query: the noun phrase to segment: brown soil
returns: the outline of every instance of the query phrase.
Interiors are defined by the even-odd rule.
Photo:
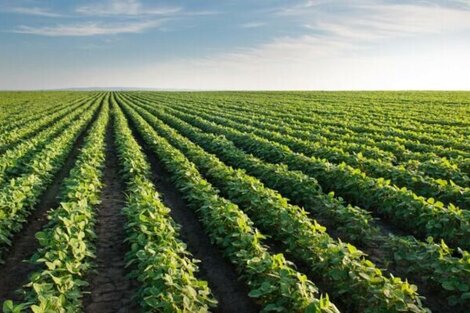
[[[73,166],[83,144],[83,139],[97,116],[98,109],[86,128],[78,137],[75,144],[62,167],[58,172],[49,186],[43,194],[26,222],[23,226],[23,230],[14,235],[10,249],[4,253],[5,257],[4,264],[0,266],[0,275],[1,279],[0,288],[0,303],[8,299],[19,301],[21,297],[17,292],[23,285],[27,283],[30,273],[39,267],[36,265],[25,260],[29,260],[39,247],[39,244],[34,235],[43,228],[47,223],[47,214],[49,210],[58,207],[59,203],[58,198],[63,181],[68,175]]]
[[[110,125],[107,132],[106,143],[106,160],[103,177],[104,185],[96,218],[97,222],[95,229],[97,237],[96,242],[96,248],[95,271],[89,277],[89,293],[83,300],[84,312],[121,312],[121,313],[138,311],[137,304],[132,301],[132,297],[136,290],[136,283],[127,278],[128,271],[125,267],[125,255],[128,250],[128,246],[125,242],[126,234],[125,229],[126,217],[120,212],[125,204],[124,190],[119,173],[119,165],[114,143],[114,134]]]

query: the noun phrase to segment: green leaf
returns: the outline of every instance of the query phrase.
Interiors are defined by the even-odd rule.
[[[3,307],[3,311],[4,313],[8,313],[13,312],[14,306],[13,301],[11,300],[6,300],[5,302],[4,300]]]
[[[446,282],[442,283],[442,287],[447,290],[451,291],[455,290],[455,288],[452,282],[450,281],[444,281]]]
[[[258,298],[264,295],[266,293],[261,289],[258,289],[250,291],[248,295],[253,298]]]

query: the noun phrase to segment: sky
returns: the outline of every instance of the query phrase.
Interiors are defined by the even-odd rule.
[[[382,90],[396,89],[470,90],[470,0],[441,1],[369,0],[345,1],[304,0],[282,1],[270,0],[178,1],[116,0],[74,1],[0,0],[0,89],[55,89],[79,87],[114,87],[211,90]]]

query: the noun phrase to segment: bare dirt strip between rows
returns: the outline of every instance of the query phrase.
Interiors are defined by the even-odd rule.
[[[29,217],[27,222],[23,225],[23,230],[16,234],[12,239],[12,245],[9,250],[5,252],[5,257],[4,264],[0,265],[0,276],[1,280],[0,287],[0,305],[4,300],[11,299],[17,301],[21,301],[21,296],[15,292],[27,283],[30,273],[37,269],[39,265],[27,262],[37,250],[39,248],[39,244],[34,235],[48,223],[47,214],[50,209],[56,208],[59,204],[58,198],[63,181],[68,175],[74,165],[83,143],[85,136],[98,115],[100,106],[95,112],[93,117],[86,127],[78,137],[63,166],[55,176],[52,182],[43,194]]]
[[[233,265],[224,258],[223,254],[218,248],[211,244],[210,239],[203,229],[195,212],[187,206],[180,193],[171,181],[170,175],[162,166],[162,165],[153,153],[147,146],[130,121],[130,126],[137,141],[144,151],[151,165],[153,178],[152,179],[165,205],[171,209],[171,216],[181,227],[180,233],[182,239],[187,245],[188,249],[195,258],[202,260],[199,265],[200,271],[198,276],[208,282],[210,288],[218,302],[218,306],[211,312],[236,313],[254,313],[260,311],[260,307],[248,296],[249,290],[247,286],[239,280],[236,270]]]
[[[125,202],[124,187],[119,174],[119,166],[112,128],[111,120],[106,135],[106,158],[103,176],[104,186],[101,195],[101,203],[98,208],[96,218],[97,222],[95,226],[96,238],[95,267],[94,272],[89,275],[89,284],[88,293],[83,300],[84,312],[117,313],[138,312],[137,304],[133,302],[132,298],[136,291],[137,283],[127,277],[128,271],[125,267],[125,256],[129,248],[125,241],[126,237],[125,225],[126,219],[122,212]]]

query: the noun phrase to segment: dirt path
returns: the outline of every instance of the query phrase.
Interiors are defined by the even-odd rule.
[[[53,181],[43,194],[39,202],[35,207],[27,221],[23,226],[23,230],[16,234],[12,239],[13,245],[5,254],[4,264],[0,265],[0,275],[1,279],[0,288],[0,303],[7,299],[20,300],[20,296],[15,292],[27,282],[31,272],[38,268],[38,265],[24,261],[29,260],[39,247],[39,244],[34,235],[43,228],[47,223],[47,212],[51,209],[58,207],[59,203],[58,198],[63,181],[68,175],[73,166],[83,144],[84,138],[97,116],[99,108],[86,128],[78,137],[72,150],[69,154],[63,166],[55,176]]]
[[[193,210],[188,207],[178,191],[171,181],[169,173],[165,171],[153,153],[147,148],[145,143],[131,123],[131,128],[136,139],[144,149],[152,168],[153,181],[165,205],[171,209],[171,216],[181,227],[181,238],[187,245],[189,250],[195,258],[202,260],[199,265],[200,271],[199,276],[208,282],[211,289],[218,302],[218,307],[210,311],[216,312],[233,313],[252,313],[259,312],[261,308],[248,296],[249,290],[245,284],[239,280],[234,266],[225,259],[221,251],[211,244],[210,239],[205,232]]]
[[[102,194],[102,200],[96,216],[97,222],[95,229],[97,237],[96,242],[96,272],[90,275],[89,288],[90,293],[83,300],[85,312],[98,312],[102,313],[109,312],[134,312],[138,311],[137,305],[131,301],[135,290],[135,282],[130,281],[126,276],[128,272],[125,267],[125,255],[128,250],[128,245],[124,242],[126,237],[125,226],[126,220],[121,211],[125,203],[122,183],[119,174],[119,167],[111,125],[107,130],[106,145],[106,159],[103,179],[104,183]]]

